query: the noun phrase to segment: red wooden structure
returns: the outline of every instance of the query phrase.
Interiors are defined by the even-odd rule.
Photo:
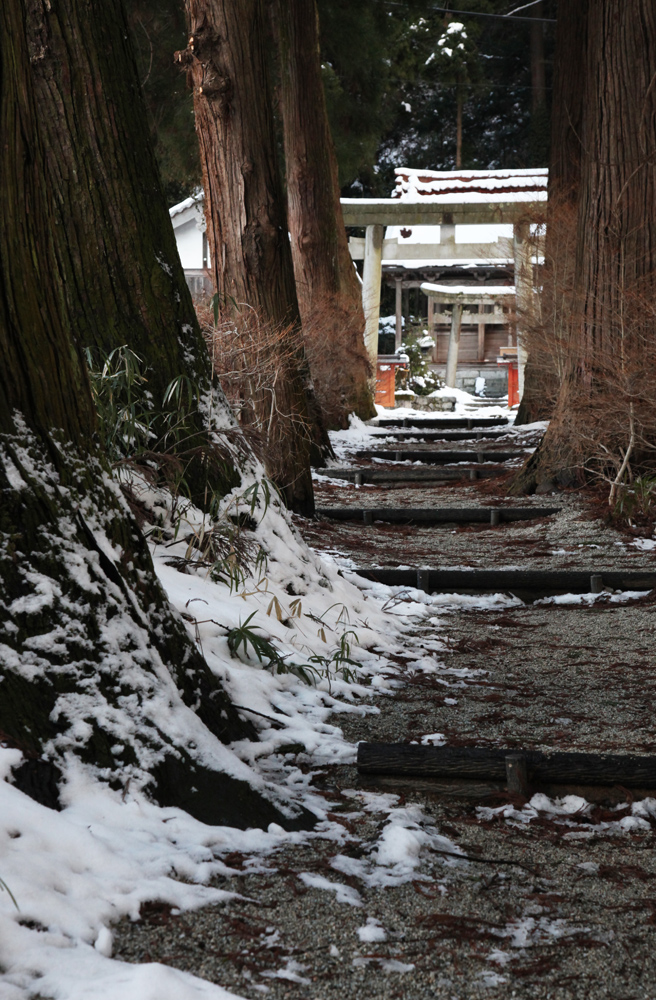
[[[405,357],[401,358],[397,355],[379,355],[377,363],[376,382],[375,403],[388,408],[395,408],[395,382],[396,372],[399,368],[403,369],[408,365]]]
[[[519,405],[520,399],[519,393],[518,368],[517,347],[500,347],[501,357],[497,359],[498,366],[506,366],[508,375],[508,408]]]

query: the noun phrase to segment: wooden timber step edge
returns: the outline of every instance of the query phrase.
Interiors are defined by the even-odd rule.
[[[573,752],[549,752],[486,748],[462,748],[361,742],[358,746],[357,765],[359,773],[403,777],[441,778],[492,781],[506,781],[510,790],[524,793],[532,783],[622,786],[629,788],[656,788],[656,756]]]
[[[368,483],[432,481],[448,481],[466,478],[475,479],[481,477],[491,477],[504,474],[507,470],[500,466],[479,466],[475,468],[462,467],[458,469],[446,468],[442,466],[434,467],[428,465],[421,467],[386,468],[388,469],[367,467],[356,469],[338,469],[322,468],[318,470],[318,474],[328,477],[352,481],[357,485]]]
[[[560,508],[521,508],[517,507],[497,508],[485,507],[471,508],[374,508],[343,507],[339,508],[317,508],[315,512],[317,516],[335,520],[357,520],[369,525],[377,521],[392,523],[488,523],[494,526],[500,523],[534,519],[553,515],[560,512]]]
[[[391,461],[418,461],[428,463],[441,463],[474,462],[481,464],[488,462],[502,462],[514,459],[528,457],[528,453],[524,451],[451,451],[447,450],[435,451],[377,449],[379,450],[364,450],[356,453],[362,457],[387,459]]]
[[[656,572],[645,570],[610,570],[598,569],[581,571],[563,570],[443,570],[420,567],[413,569],[359,568],[353,570],[359,577],[390,586],[400,586],[420,589],[428,593],[461,592],[500,592],[523,593],[535,591],[539,594],[560,593],[602,593],[605,589],[642,591],[656,588]]]
[[[418,418],[381,418],[369,425],[373,427],[396,427],[401,428],[416,427],[429,429],[436,428],[471,429],[477,427],[491,427],[509,425],[509,420],[505,417],[471,418],[464,417],[460,418]]]
[[[508,433],[508,429],[490,430],[479,429],[467,430],[423,430],[419,429],[399,430],[392,428],[386,428],[379,432],[374,432],[369,436],[373,441],[393,439],[403,441],[410,439],[417,439],[427,441],[454,441],[481,440],[492,440],[505,437]]]

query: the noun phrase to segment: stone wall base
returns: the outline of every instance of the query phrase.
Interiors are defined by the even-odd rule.
[[[412,395],[408,394],[401,397],[397,396],[395,402],[395,408],[410,407],[417,410],[434,411],[451,412],[455,410],[456,401],[455,397],[448,397],[444,396],[436,397]]]
[[[485,398],[493,398],[507,395],[507,370],[506,366],[488,365],[458,365],[456,377],[456,388],[474,394],[476,380],[479,376],[485,378]],[[445,378],[445,367],[431,365],[431,370],[441,377]]]

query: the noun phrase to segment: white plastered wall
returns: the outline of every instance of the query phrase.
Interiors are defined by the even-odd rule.
[[[203,265],[203,233],[198,227],[197,219],[193,218],[175,229],[175,236],[182,265],[185,270],[201,269]]]

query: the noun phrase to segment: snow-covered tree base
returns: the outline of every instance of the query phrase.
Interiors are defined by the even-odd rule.
[[[63,765],[72,754],[115,788],[145,788],[160,805],[177,805],[207,823],[253,826],[309,824],[311,817],[286,815],[270,799],[265,788],[254,789],[252,772],[222,745],[255,735],[250,723],[243,721],[188,635],[181,619],[171,608],[155,576],[148,548],[117,487],[99,460],[78,454],[70,445],[54,445],[50,454],[19,416],[15,416],[15,433],[0,437],[0,483],[3,499],[0,515],[0,738],[34,760],[42,758]]]

